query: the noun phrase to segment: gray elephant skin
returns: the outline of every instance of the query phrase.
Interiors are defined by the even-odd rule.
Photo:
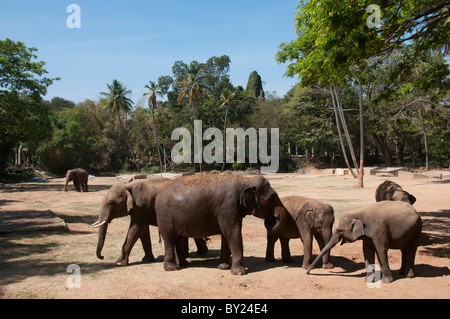
[[[176,263],[175,254],[175,246],[179,249],[181,236],[187,237],[202,238],[217,234],[221,234],[222,243],[219,264],[219,269],[231,269],[232,274],[243,275],[247,272],[243,264],[242,222],[244,217],[250,214],[266,220],[266,226],[274,230],[282,226],[287,213],[276,192],[265,178],[261,176],[246,177],[237,175],[200,174],[199,175],[183,176],[166,185],[158,196],[156,202],[157,223],[165,245],[164,267],[166,271],[178,270],[183,266],[188,264],[184,257],[179,255],[179,263]],[[232,263],[228,262],[232,256]]]
[[[158,177],[145,180],[139,180],[124,184],[120,183],[112,186],[103,199],[99,216],[98,221],[91,225],[92,228],[99,228],[99,234],[96,254],[99,259],[104,259],[101,253],[104,246],[108,225],[114,219],[130,215],[131,219],[127,235],[121,251],[121,257],[114,263],[118,266],[127,266],[129,263],[129,256],[132,249],[137,240],[140,239],[145,253],[142,262],[151,262],[155,260],[152,250],[149,225],[157,226],[155,210],[155,200],[162,187],[172,180]],[[206,244],[204,240],[196,240],[199,254],[205,254],[207,250]]]
[[[308,275],[320,258],[331,249],[342,239],[342,243],[347,242],[352,242],[359,240],[363,240],[363,251],[366,267],[375,263],[375,253],[377,254],[382,274],[382,282],[389,283],[393,281],[392,273],[389,266],[388,257],[388,249],[400,249],[402,254],[402,264],[399,273],[406,276],[407,278],[411,278],[415,276],[414,270],[415,256],[419,243],[422,226],[422,220],[412,205],[401,201],[381,201],[366,207],[350,212],[343,214],[339,219],[329,243],[325,247],[307,270]]]
[[[72,180],[73,182],[75,187],[78,192],[81,192],[81,187],[83,191],[84,192],[88,192],[88,185],[89,173],[85,170],[81,168],[77,168],[77,169],[68,170],[66,174],[66,181],[64,191],[68,191],[68,185]]]
[[[277,240],[280,238],[282,259],[285,262],[293,262],[289,247],[289,239],[302,238],[304,255],[302,267],[307,269],[312,261],[313,236],[315,238],[320,248],[323,249],[330,239],[332,234],[332,229],[334,221],[334,211],[332,206],[320,202],[316,200],[299,196],[290,196],[281,198],[283,204],[289,213],[283,226],[276,232],[267,230],[267,238],[266,261],[275,262],[274,253],[274,247]],[[329,261],[330,255],[330,251],[323,255],[323,268],[330,269],[334,267]]]
[[[411,204],[412,206],[416,202],[416,198],[411,194],[403,190],[401,186],[394,182],[390,181],[386,181],[379,185],[376,191],[375,197],[377,202],[386,200],[397,201],[403,201]]]

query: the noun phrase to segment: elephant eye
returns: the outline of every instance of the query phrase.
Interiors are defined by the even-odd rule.
[[[112,200],[110,200],[108,204],[109,206],[113,206],[114,205],[114,201]]]

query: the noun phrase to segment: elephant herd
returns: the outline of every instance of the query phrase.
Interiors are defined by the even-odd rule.
[[[366,266],[374,264],[376,253],[380,265],[383,282],[388,283],[394,281],[388,262],[388,249],[400,249],[402,254],[401,274],[409,278],[414,276],[414,262],[422,227],[422,220],[412,205],[416,199],[394,182],[386,181],[376,189],[376,203],[341,215],[335,226],[333,207],[313,199],[297,196],[280,198],[267,179],[262,176],[246,176],[202,173],[194,175],[184,175],[173,180],[158,177],[113,185],[103,199],[98,220],[90,227],[99,228],[97,257],[103,259],[102,252],[109,223],[114,219],[129,215],[131,219],[127,235],[121,251],[121,257],[114,263],[119,266],[128,266],[130,252],[139,238],[145,251],[144,262],[154,262],[149,229],[150,225],[157,226],[164,243],[164,269],[169,272],[189,265],[187,259],[187,238],[194,238],[197,246],[197,253],[201,255],[207,253],[206,237],[221,234],[221,250],[218,269],[230,269],[233,275],[246,275],[243,258],[242,222],[244,217],[251,214],[264,220],[267,234],[266,261],[275,262],[274,245],[280,239],[282,259],[285,263],[293,261],[289,248],[289,239],[302,238],[304,255],[302,267],[306,269],[308,275],[320,259],[327,270],[335,267],[330,261],[330,250],[339,242],[363,241],[363,253]],[[321,252],[313,261],[312,254],[313,237],[318,242]]]

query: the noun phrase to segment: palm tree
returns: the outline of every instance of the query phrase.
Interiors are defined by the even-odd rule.
[[[208,98],[204,90],[203,85],[199,79],[202,69],[201,67],[195,70],[191,69],[188,74],[187,79],[180,82],[181,88],[178,95],[177,102],[181,104],[188,96],[188,101],[191,108],[192,114],[192,119],[193,123],[196,120],[195,103],[198,100],[202,97]],[[202,172],[202,164],[199,162],[200,172]]]
[[[149,90],[147,93],[144,93],[144,96],[149,96],[148,105],[150,109],[152,118],[153,125],[153,130],[155,141],[157,147],[160,164],[161,175],[163,172],[163,168],[160,146],[161,148],[160,143],[157,134],[157,126],[155,118],[155,114],[154,114],[157,107],[157,96],[163,97],[163,94],[161,90],[161,87],[154,82],[149,80],[149,84],[144,87]]]
[[[224,134],[226,134],[227,122],[228,112],[230,104],[241,103],[241,101],[236,99],[235,98],[237,92],[235,91],[232,92],[230,89],[226,88],[222,91],[220,98],[222,102],[221,106],[219,107],[225,107],[224,132],[223,130]],[[221,171],[223,172],[226,160],[226,155],[225,140],[224,138],[223,159],[222,167]]]
[[[199,80],[199,76],[202,70],[200,67],[197,71],[190,71],[188,75],[186,80],[184,80],[180,83],[181,89],[178,95],[177,102],[181,104],[188,96],[188,102],[190,106],[192,111],[193,121],[196,120],[195,106],[195,102],[201,97],[207,97],[207,96],[203,88],[203,84]]]
[[[100,94],[106,98],[106,108],[112,112],[117,114],[119,122],[125,137],[126,142],[130,151],[133,161],[139,173],[140,172],[140,168],[137,162],[128,139],[126,131],[121,119],[120,112],[123,111],[126,113],[132,109],[133,101],[126,96],[131,95],[131,91],[126,88],[122,83],[115,79],[114,79],[111,85],[107,84],[109,92],[100,92]]]

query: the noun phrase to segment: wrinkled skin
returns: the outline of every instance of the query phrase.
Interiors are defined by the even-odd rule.
[[[179,256],[179,264],[176,263],[174,247],[180,245],[180,236],[202,238],[217,234],[222,234],[222,242],[219,269],[231,269],[232,274],[246,274],[246,270],[243,265],[242,221],[245,216],[251,214],[257,217],[265,219],[268,227],[276,229],[282,225],[287,213],[277,194],[263,176],[247,177],[236,175],[206,174],[183,176],[166,185],[156,199],[156,210],[158,226],[165,245],[164,267],[165,271],[179,270],[181,266],[187,265],[186,260]],[[228,262],[232,255],[232,263]]]
[[[412,205],[416,202],[416,198],[414,196],[403,190],[401,186],[394,182],[390,181],[386,181],[379,185],[376,191],[375,197],[377,202],[386,200],[395,201],[401,201],[406,202]]]
[[[88,188],[87,186],[89,177],[89,173],[85,170],[81,168],[76,168],[78,169],[68,170],[66,174],[66,181],[64,191],[68,191],[68,185],[72,180],[73,182],[75,187],[78,192],[81,192],[81,187],[83,191],[84,192],[88,192]]]
[[[270,231],[267,232],[267,238],[266,261],[275,262],[274,253],[274,245],[279,238],[281,243],[282,258],[284,262],[293,262],[289,247],[289,239],[302,238],[304,255],[302,266],[304,268],[309,268],[312,259],[313,236],[319,245],[320,249],[323,249],[330,239],[332,234],[332,229],[334,221],[334,211],[331,206],[320,202],[316,200],[298,196],[283,197],[281,201],[289,213],[286,219],[285,225],[276,232]],[[328,252],[323,257],[323,268],[330,269],[334,267],[329,261],[330,253]]]
[[[132,249],[137,240],[140,239],[145,253],[142,262],[151,262],[155,260],[152,250],[149,225],[157,226],[154,206],[156,197],[163,186],[171,180],[161,177],[144,180],[140,180],[125,184],[119,184],[113,185],[103,199],[98,221],[91,226],[99,229],[99,233],[97,249],[97,257],[100,259],[105,259],[101,254],[105,241],[108,225],[113,219],[130,215],[131,219],[130,226],[124,243],[122,247],[120,258],[114,263],[118,266],[127,266],[129,263],[129,256]],[[207,250],[206,244],[203,240],[199,240],[199,254],[205,254]]]
[[[375,253],[377,254],[383,276],[382,281],[386,283],[392,282],[393,278],[388,261],[388,249],[400,249],[402,253],[402,265],[399,273],[409,278],[415,277],[414,269],[415,255],[419,243],[422,226],[422,222],[420,217],[414,208],[410,204],[399,201],[382,201],[377,203],[342,215],[334,229],[332,237],[329,242],[306,272],[309,273],[314,267],[317,262],[322,256],[336,245],[342,238],[343,242],[353,242],[357,240],[363,240],[363,251],[366,267],[375,263]]]

